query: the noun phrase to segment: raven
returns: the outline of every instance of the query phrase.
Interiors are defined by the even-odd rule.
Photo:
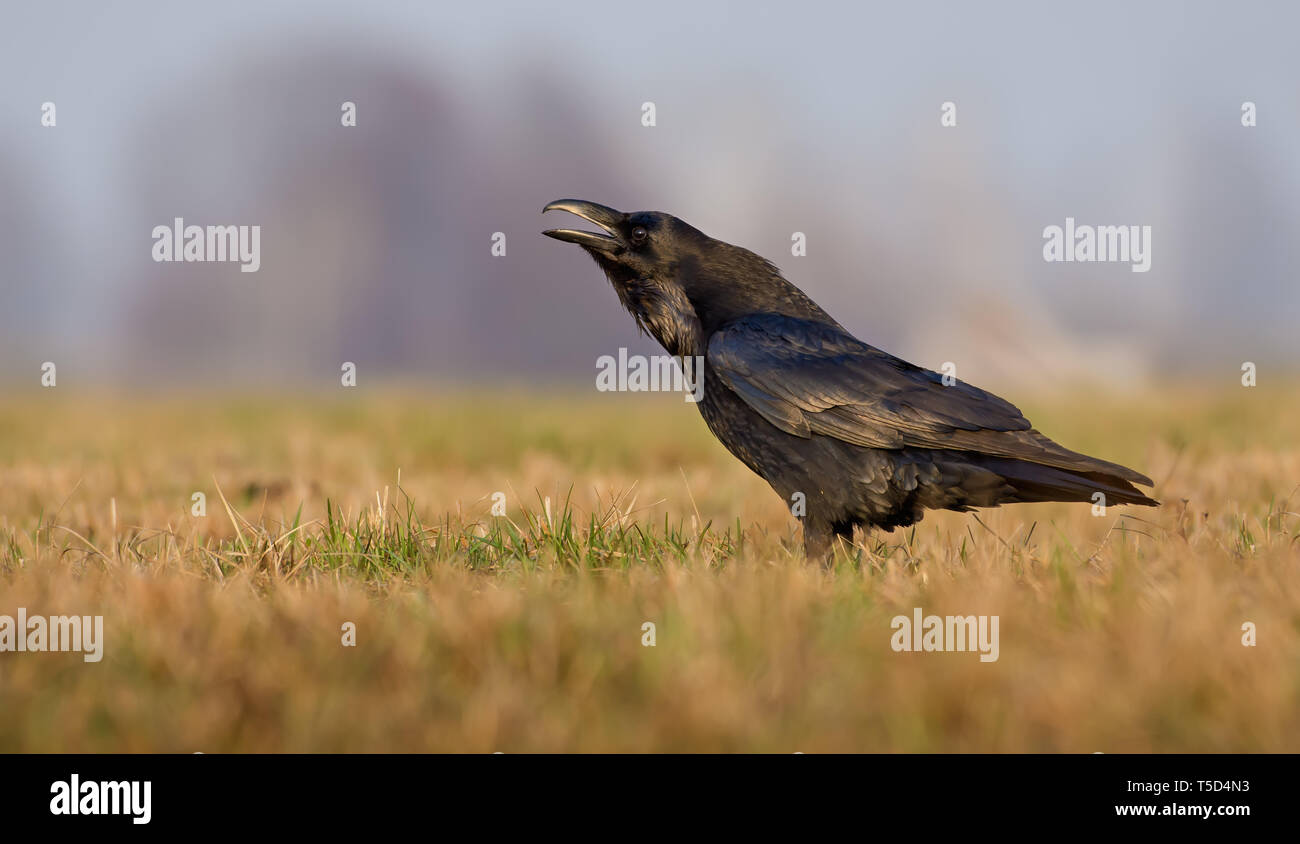
[[[1150,479],[1131,469],[1065,449],[1037,431],[1014,405],[981,389],[909,363],[858,340],[759,254],[709,237],[674,216],[657,212],[623,213],[592,202],[566,199],[549,203],[542,211],[566,210],[598,226],[601,232],[551,228],[544,235],[579,245],[597,262],[642,331],[652,336],[674,357],[703,359],[703,396],[698,405],[707,426],[729,451],[770,484],[803,523],[805,556],[827,558],[836,535],[851,540],[854,526],[890,529],[919,522],[925,509],[968,510],[1018,502],[1066,501],[1158,505],[1132,484],[1153,485]]]

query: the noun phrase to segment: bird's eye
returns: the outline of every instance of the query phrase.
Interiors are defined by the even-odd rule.
[[[648,235],[647,229],[639,226],[632,229],[631,238],[634,243],[641,243],[645,241]]]

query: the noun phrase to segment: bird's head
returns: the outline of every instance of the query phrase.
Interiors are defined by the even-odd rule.
[[[817,307],[784,279],[771,263],[748,250],[713,239],[671,214],[643,211],[626,213],[588,201],[565,199],[549,203],[542,211],[563,210],[589,221],[602,231],[596,232],[573,229],[549,229],[544,235],[581,246],[603,269],[625,307],[636,317],[638,324],[674,354],[699,354],[695,349],[720,324],[748,313],[804,311]]]
[[[581,200],[565,199],[549,203],[542,211],[562,210],[585,219],[600,228],[601,232],[582,231],[574,229],[550,229],[543,233],[549,237],[577,244],[589,253],[605,271],[615,285],[635,279],[653,279],[668,283],[675,282],[686,247],[697,246],[708,239],[702,233],[671,215],[658,212],[620,212],[609,207]]]
[[[707,237],[675,217],[661,212],[620,212],[609,207],[581,200],[565,199],[549,203],[542,211],[563,210],[599,226],[600,232],[564,228],[546,230],[543,234],[556,239],[577,244],[589,254],[604,271],[623,304],[633,315],[642,329],[653,336],[673,354],[694,354],[703,337],[698,316],[683,283],[682,262],[691,262]]]

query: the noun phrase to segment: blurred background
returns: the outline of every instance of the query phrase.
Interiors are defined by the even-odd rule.
[[[1261,380],[1297,364],[1300,95],[1296,4],[1098,3],[1048,9],[1041,3],[650,3],[228,2],[217,4],[17,2],[6,6],[0,46],[0,384],[36,386],[43,360],[59,364],[59,386],[335,388],[343,360],[357,363],[359,378],[486,384],[498,381],[591,383],[597,358],[622,346],[651,354],[596,267],[576,248],[540,237],[546,201],[577,196],[628,210],[668,210],[712,235],[763,253],[861,339],[931,368],[954,360],[960,378],[984,384],[1086,380],[1127,387],[1167,377],[1237,381],[1243,360],[1258,363]],[[1152,226],[1152,269],[1143,275],[1123,263],[1045,264],[1042,230],[1070,216],[1083,224]],[[235,263],[153,263],[151,230],[180,216],[190,225],[261,225],[261,271],[242,274]],[[942,102],[957,104],[957,127],[940,127]],[[57,104],[57,128],[41,127],[41,103]],[[1241,126],[1242,102],[1257,103],[1258,126]],[[807,234],[807,257],[789,254],[793,231]],[[342,102],[356,103],[357,127],[341,126]],[[641,125],[645,101],[655,102],[657,126]],[[507,235],[505,257],[490,254],[496,231]]]

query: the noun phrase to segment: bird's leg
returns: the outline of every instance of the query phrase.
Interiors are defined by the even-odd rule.
[[[804,519],[804,536],[805,558],[810,562],[817,560],[821,562],[824,567],[829,567],[833,557],[832,550],[832,544],[833,534],[829,526],[820,525],[808,519]]]

